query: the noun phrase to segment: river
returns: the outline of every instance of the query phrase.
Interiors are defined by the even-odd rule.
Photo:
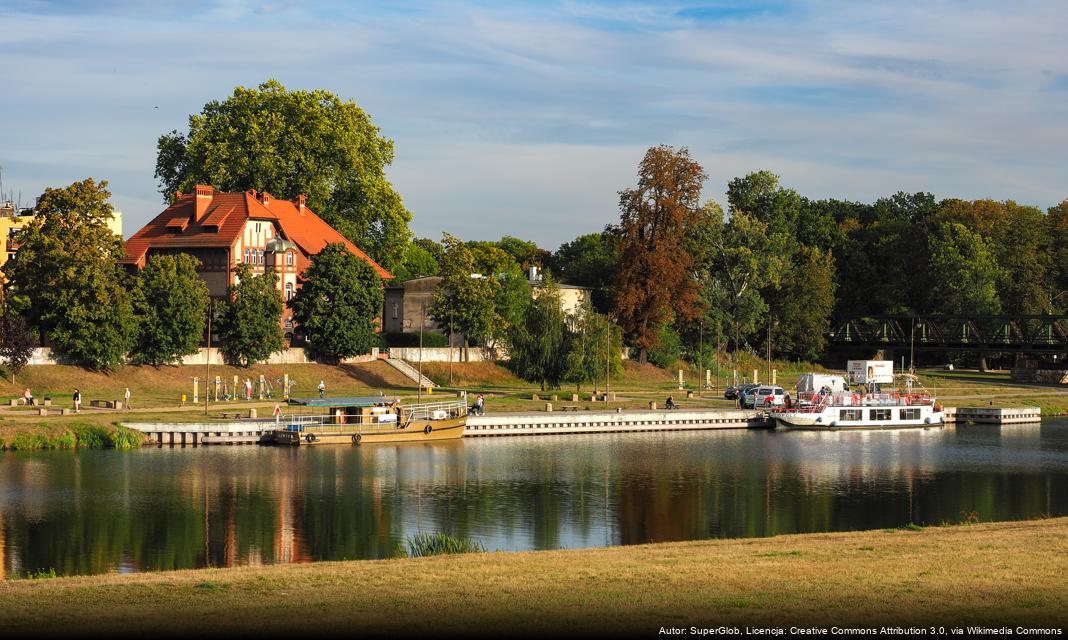
[[[1068,515],[1068,419],[1029,425],[947,427],[942,429],[828,433],[745,430],[484,438],[432,444],[282,448],[250,446],[0,453],[0,578],[49,569],[64,575],[384,557],[403,552],[406,537],[417,532],[442,532],[475,539],[491,550],[555,549],[681,540],[898,527],[911,523],[930,525],[973,519],[985,521]]]

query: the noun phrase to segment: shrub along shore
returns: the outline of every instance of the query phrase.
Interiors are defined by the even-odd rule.
[[[139,635],[165,628],[168,634],[229,634],[254,628],[269,633],[323,632],[494,635],[499,633],[588,635],[637,634],[656,636],[661,628],[716,627],[720,625],[878,627],[884,625],[1065,627],[1068,618],[1068,517],[1031,521],[858,532],[813,534],[520,553],[480,553],[375,561],[353,561],[46,579],[0,581],[0,627],[14,633],[63,634],[71,631]]]

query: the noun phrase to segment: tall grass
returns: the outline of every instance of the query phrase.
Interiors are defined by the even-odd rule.
[[[460,538],[441,533],[429,533],[421,532],[407,537],[408,557],[422,557],[439,555],[486,552],[485,547],[479,542],[465,538]]]
[[[0,450],[6,449],[24,451],[84,448],[93,449],[113,448],[123,450],[139,448],[146,442],[146,436],[139,432],[116,425],[111,427],[99,425],[71,424],[69,429],[57,434],[49,433],[39,426],[29,426],[26,430],[16,434],[9,444],[0,439]]]

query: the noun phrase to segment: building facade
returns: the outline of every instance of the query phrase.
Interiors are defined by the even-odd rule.
[[[172,204],[126,242],[126,255],[123,262],[132,269],[142,269],[152,256],[183,253],[196,257],[201,262],[198,271],[213,298],[226,298],[230,285],[236,284],[235,268],[246,263],[257,276],[273,266],[279,275],[278,290],[285,302],[282,321],[287,338],[292,338],[295,327],[289,302],[300,286],[299,276],[309,266],[311,258],[329,244],[339,243],[372,266],[384,280],[392,279],[392,275],[314,213],[307,205],[303,194],[292,201],[278,199],[265,192],[217,192],[211,186],[197,185],[191,194],[176,193]]]
[[[17,209],[13,202],[0,202],[0,269],[18,251],[17,233],[33,220],[35,215],[33,209]],[[112,219],[107,223],[110,230],[122,238],[122,213],[114,209]]]

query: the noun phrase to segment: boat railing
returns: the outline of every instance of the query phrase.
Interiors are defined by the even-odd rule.
[[[901,406],[922,406],[934,404],[934,399],[929,393],[847,393],[798,393],[798,400],[794,407],[778,410],[802,413],[819,413],[828,407]]]
[[[388,431],[404,427],[414,420],[443,420],[467,415],[468,409],[465,401],[447,401],[449,402],[426,403],[399,406],[399,414],[396,407],[385,406],[372,408],[372,414],[352,414],[341,411],[331,413],[303,414],[289,414],[281,415],[278,420],[285,430],[292,431],[324,433],[353,431],[356,427],[362,432]]]
[[[433,420],[446,419],[466,416],[468,412],[468,407],[465,400],[458,400],[433,403],[423,403],[403,406],[403,414],[406,420]]]

